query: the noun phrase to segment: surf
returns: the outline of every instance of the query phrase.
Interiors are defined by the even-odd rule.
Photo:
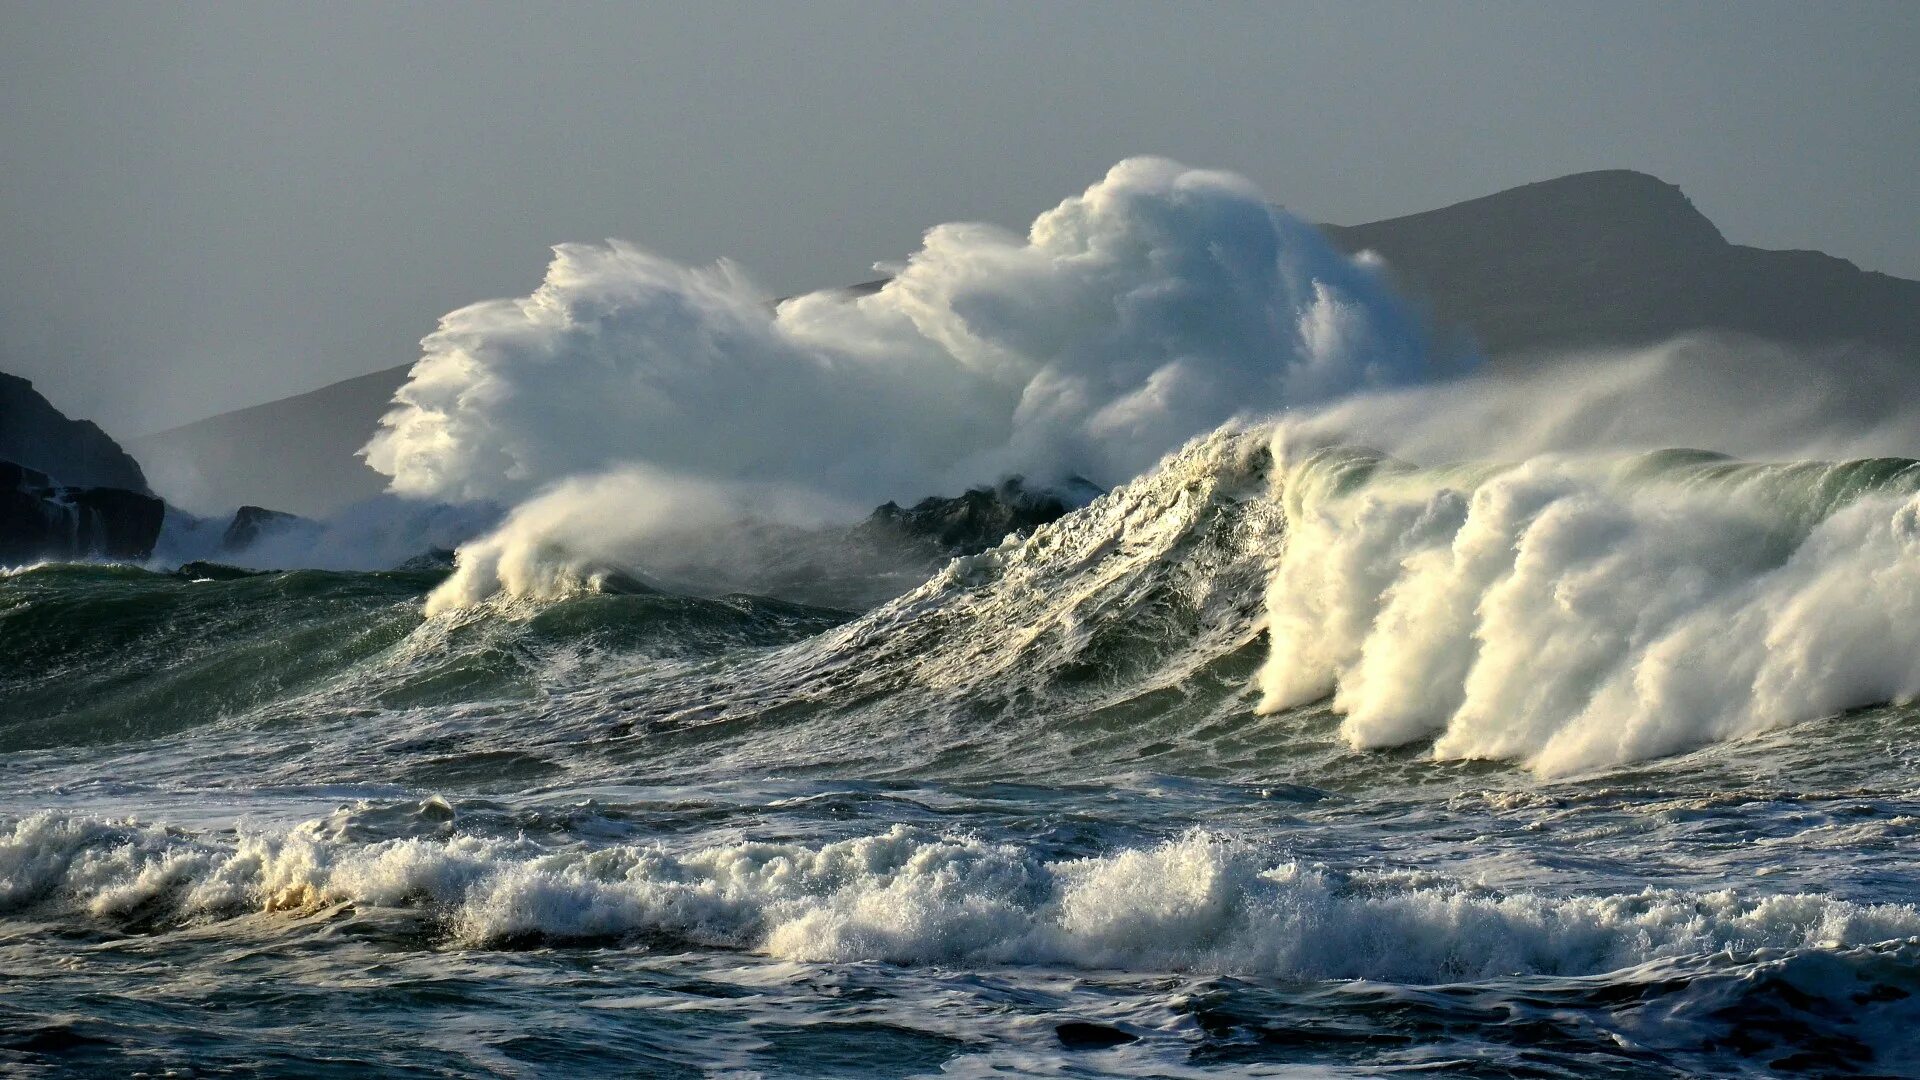
[[[200,582],[124,569],[45,566],[0,580],[0,637],[19,660],[0,684],[12,718],[4,733],[18,746],[159,736],[209,722],[259,723],[302,707],[403,709],[531,697],[564,706],[528,738],[593,740],[612,715],[643,737],[701,741],[710,731],[751,758],[791,751],[799,762],[890,730],[904,733],[872,767],[882,774],[931,766],[979,776],[1026,755],[1026,768],[1092,777],[1157,759],[1192,762],[1183,745],[1237,740],[1248,776],[1329,709],[1352,752],[1422,745],[1430,757],[1507,759],[1541,775],[1615,768],[1920,694],[1920,570],[1912,555],[1920,465],[1910,460],[1749,462],[1693,451],[1417,465],[1357,446],[1307,444],[1284,422],[1226,425],[1067,517],[940,568],[927,582],[864,613],[840,613],[765,597],[682,595],[582,578],[570,591],[435,611],[428,600],[445,572],[362,574],[303,571]]]

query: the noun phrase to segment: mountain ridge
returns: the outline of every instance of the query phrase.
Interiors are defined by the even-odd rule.
[[[1431,308],[1435,323],[1446,330],[1464,328],[1495,364],[1551,349],[1642,345],[1701,330],[1731,332],[1795,345],[1861,343],[1920,353],[1920,283],[1861,269],[1847,260],[1816,251],[1765,249],[1730,243],[1675,185],[1631,170],[1600,170],[1541,181],[1437,209],[1355,226],[1322,226],[1328,237],[1348,251],[1376,250],[1405,291]]]

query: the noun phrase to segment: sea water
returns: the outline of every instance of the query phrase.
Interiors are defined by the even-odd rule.
[[[865,613],[752,596],[592,591],[423,614],[439,573],[288,571],[211,581],[129,566],[45,565],[0,577],[0,1069],[23,1076],[516,1076],[1915,1075],[1920,1069],[1920,804],[1911,680],[1910,462],[1749,466],[1695,455],[1417,469],[1344,447],[1287,455],[1258,433],[1223,431],[1052,526],[948,566],[919,588]]]

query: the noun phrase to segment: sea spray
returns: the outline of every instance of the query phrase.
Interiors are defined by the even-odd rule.
[[[398,493],[422,498],[526,501],[513,523],[471,545],[465,573],[439,604],[468,603],[494,588],[543,590],[590,573],[591,562],[655,562],[681,542],[666,529],[690,503],[757,503],[762,517],[782,510],[756,494],[769,488],[809,494],[810,512],[955,491],[1017,473],[1043,485],[1079,474],[1105,487],[1133,478],[1180,444],[1234,417],[1327,400],[1352,391],[1428,380],[1458,365],[1436,358],[1418,321],[1390,291],[1378,260],[1339,253],[1316,230],[1274,206],[1244,178],[1136,157],[1036,219],[1024,236],[983,225],[936,226],[899,272],[872,294],[816,293],[771,306],[734,267],[691,270],[625,243],[559,245],[545,281],[530,297],[477,304],[447,315],[364,453]],[[619,497],[590,513],[568,495],[598,489]]]

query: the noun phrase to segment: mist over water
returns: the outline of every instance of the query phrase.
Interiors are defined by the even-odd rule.
[[[244,546],[236,549],[225,544],[225,532],[232,520],[227,514],[201,518],[170,506],[150,564],[166,569],[195,561],[212,561],[253,569],[386,570],[426,553],[451,550],[494,528],[505,514],[500,506],[486,502],[448,503],[383,495],[345,507],[321,521],[303,520],[284,527],[266,529]]]
[[[1534,1075],[1901,1075],[1920,1068],[1914,701],[1920,688],[1920,463],[1900,365],[1862,353],[1813,381],[1807,355],[1711,336],[1492,371],[1435,352],[1377,261],[1343,257],[1238,178],[1136,158],[1015,234],[942,225],[879,292],[766,302],[735,268],[684,269],[625,244],[563,245],[535,293],[448,314],[367,452],[396,493],[252,553],[281,572],[236,577],[93,565],[14,568],[0,586],[0,960],[44,973],[0,1002],[0,1062],[80,1075],[152,1067],[358,1074],[1217,1075],[1221,1068],[1347,1074],[1439,1069]],[[1111,491],[858,612],[739,591],[769,550],[820,542],[873,505],[1018,474],[1040,485],[1081,474]],[[408,545],[459,543],[456,566],[395,565]],[[181,528],[171,559],[211,540]]]

